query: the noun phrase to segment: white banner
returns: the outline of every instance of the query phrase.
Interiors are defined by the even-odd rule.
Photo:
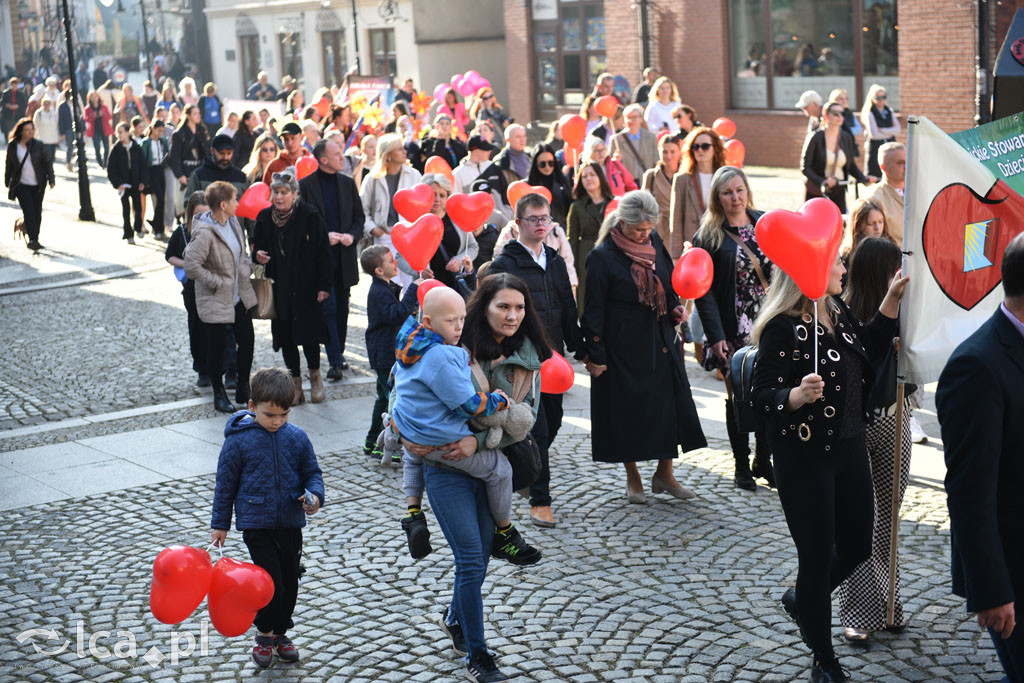
[[[904,227],[904,273],[910,277],[901,308],[900,331],[901,341],[900,374],[908,383],[923,384],[936,381],[953,350],[993,314],[1003,297],[1000,285],[1002,254],[1010,240],[1024,229],[1024,199],[996,177],[970,153],[925,117],[911,117],[909,122]]]

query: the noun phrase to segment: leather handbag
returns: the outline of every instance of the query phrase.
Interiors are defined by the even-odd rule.
[[[273,279],[265,277],[265,266],[256,264],[251,282],[252,286],[257,298],[257,304],[253,313],[252,317],[256,319],[273,320],[276,316],[276,309],[274,301]]]

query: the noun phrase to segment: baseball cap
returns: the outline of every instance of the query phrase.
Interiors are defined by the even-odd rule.
[[[474,135],[468,139],[468,150],[472,151],[478,149],[488,151],[492,151],[496,149],[494,145],[485,140],[482,136]]]
[[[798,100],[795,104],[795,108],[802,109],[813,103],[816,104],[821,105],[823,101],[821,95],[813,90],[808,90],[803,92]]]
[[[211,144],[211,147],[216,150],[233,149],[233,139],[229,136],[225,134],[219,134],[214,137]]]
[[[300,127],[297,123],[293,121],[288,121],[280,130],[280,135],[301,135],[302,131]]]

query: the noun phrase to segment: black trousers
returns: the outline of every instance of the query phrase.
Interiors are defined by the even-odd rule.
[[[320,347],[317,339],[295,339],[293,320],[274,320],[272,324],[272,331],[277,344],[281,350],[284,362],[293,377],[301,377],[301,370],[298,347],[301,343],[309,370],[318,370],[320,366]]]
[[[193,361],[193,370],[198,373],[207,374],[207,343],[204,325],[198,315],[195,298],[194,284],[189,283],[190,286],[183,288],[182,294],[187,316],[190,350]]]
[[[165,229],[164,220],[164,211],[166,184],[163,166],[150,166],[150,172],[151,176],[150,180],[150,184],[147,189],[148,194],[153,195],[154,207],[154,216],[152,222],[154,235],[162,235]]]
[[[340,277],[335,280],[334,294],[334,298],[336,305],[336,317],[335,319],[340,348],[340,352],[343,356],[346,348],[347,332],[347,323],[350,307],[350,287],[342,285]]]
[[[40,233],[42,208],[45,191],[45,184],[33,185],[19,184],[15,190],[15,195],[22,209],[25,231],[31,241],[37,241]]]
[[[237,367],[238,377],[248,381],[253,359],[254,335],[252,319],[240,300],[235,306],[235,319],[232,325],[220,323],[203,323],[207,340],[207,369],[214,390],[223,388],[223,361],[229,326],[233,330],[237,345]]]
[[[391,369],[375,369],[376,377],[376,399],[372,411],[370,427],[365,439],[365,444],[375,443],[379,435],[383,428],[383,422],[381,416],[387,409],[389,396],[388,385]]]
[[[536,421],[532,433],[537,442],[541,457],[542,466],[537,479],[530,487],[530,506],[551,506],[550,485],[549,450],[560,428],[563,417],[563,394],[552,394],[542,393]]]
[[[300,561],[302,548],[302,534],[300,528],[292,529],[269,529],[249,530],[243,531],[243,539],[249,551],[252,562],[266,570],[274,581],[274,594],[270,602],[257,613],[254,622],[259,632],[283,635],[294,625],[292,619],[297,597]]]
[[[136,233],[142,232],[143,222],[140,191],[136,188],[126,188],[121,196],[121,200],[123,223],[123,239],[128,239],[133,237],[133,228]],[[134,211],[134,223],[132,220],[132,211]]]
[[[874,513],[873,487],[865,439],[862,435],[833,442],[828,452],[810,453],[795,453],[787,448],[773,449],[775,475],[780,499],[798,555],[798,573],[796,585],[797,609],[807,643],[818,659],[832,659],[834,655],[831,634],[831,594],[855,567],[870,556]]]
[[[109,143],[107,137],[101,133],[94,135],[92,139],[94,144],[94,149],[98,165],[102,168],[106,168],[106,161],[109,155]],[[102,125],[98,125],[98,129],[102,130]]]

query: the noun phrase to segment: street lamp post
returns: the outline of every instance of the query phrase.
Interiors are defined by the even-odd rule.
[[[73,126],[77,151],[78,171],[78,181],[80,204],[79,219],[83,221],[95,221],[95,215],[91,200],[84,141],[83,120],[80,104],[78,87],[76,81],[76,68],[68,6],[68,0],[61,0],[62,18],[65,36],[69,70],[71,75],[71,104],[73,115]],[[102,125],[102,121],[97,121],[97,125]]]

